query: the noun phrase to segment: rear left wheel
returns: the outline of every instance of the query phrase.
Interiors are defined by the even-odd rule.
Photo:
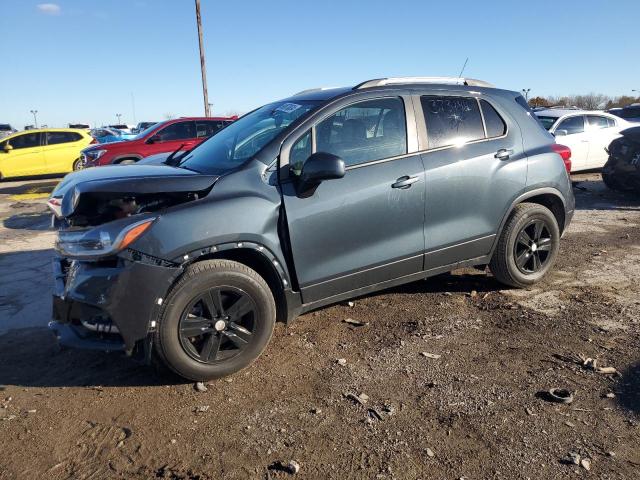
[[[559,251],[560,233],[557,221],[552,212],[542,205],[531,203],[523,203],[515,207],[501,234],[499,241],[490,263],[490,269],[498,281],[510,286],[523,288],[542,279],[553,265]]]
[[[73,163],[72,167],[73,171],[77,171],[81,169],[82,169],[82,163],[81,159],[76,159]]]
[[[251,364],[262,352],[270,340],[275,323],[276,311],[274,298],[266,282],[253,270],[240,263],[226,260],[211,260],[197,263],[189,267],[168,296],[160,316],[159,326],[155,336],[157,353],[161,360],[172,370],[183,377],[192,380],[208,380],[232,374]]]

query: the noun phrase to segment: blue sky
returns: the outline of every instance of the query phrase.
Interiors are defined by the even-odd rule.
[[[629,94],[640,87],[640,38],[638,34],[640,0],[529,0],[472,1],[378,0],[296,0],[201,0],[210,98],[215,113],[242,112],[309,87],[351,85],[370,78],[412,75],[457,75],[466,57],[470,59],[464,75],[490,81],[500,87],[517,90],[530,87],[533,95],[598,92],[612,95]],[[51,0],[47,1],[1,0],[0,35],[3,68],[0,77],[0,123],[9,122],[19,129],[33,120],[29,110],[37,108],[39,123],[63,127],[67,122],[114,123],[118,112],[127,123],[203,113],[194,4],[193,0]],[[130,95],[135,97],[135,119]]]

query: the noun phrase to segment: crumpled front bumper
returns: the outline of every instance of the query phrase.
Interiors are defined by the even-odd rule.
[[[133,261],[118,257],[100,262],[77,261],[57,257],[53,259],[54,281],[53,306],[53,320],[48,324],[62,346],[113,351],[124,351],[131,354],[139,341],[147,339],[162,302],[171,285],[183,269],[176,267],[169,267]]]

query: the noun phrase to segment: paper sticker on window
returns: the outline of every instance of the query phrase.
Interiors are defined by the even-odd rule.
[[[301,107],[301,105],[293,103],[286,103],[276,108],[275,111],[280,111],[286,113],[290,113],[296,110]]]

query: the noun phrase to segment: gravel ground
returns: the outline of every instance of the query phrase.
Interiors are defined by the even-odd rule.
[[[43,328],[49,319],[51,237],[43,200],[36,197],[55,182],[0,183],[0,478],[244,479],[285,478],[295,476],[301,478],[459,479],[566,478],[640,479],[640,198],[626,197],[607,191],[596,173],[574,177],[578,212],[564,238],[556,267],[544,282],[528,290],[504,290],[488,273],[466,269],[357,299],[352,304],[337,305],[302,316],[289,327],[279,325],[265,354],[250,368],[233,377],[209,384],[205,392],[117,355],[56,349],[52,336]],[[569,405],[548,402],[548,389],[567,388],[575,398]],[[363,323],[358,328],[344,319]]]

